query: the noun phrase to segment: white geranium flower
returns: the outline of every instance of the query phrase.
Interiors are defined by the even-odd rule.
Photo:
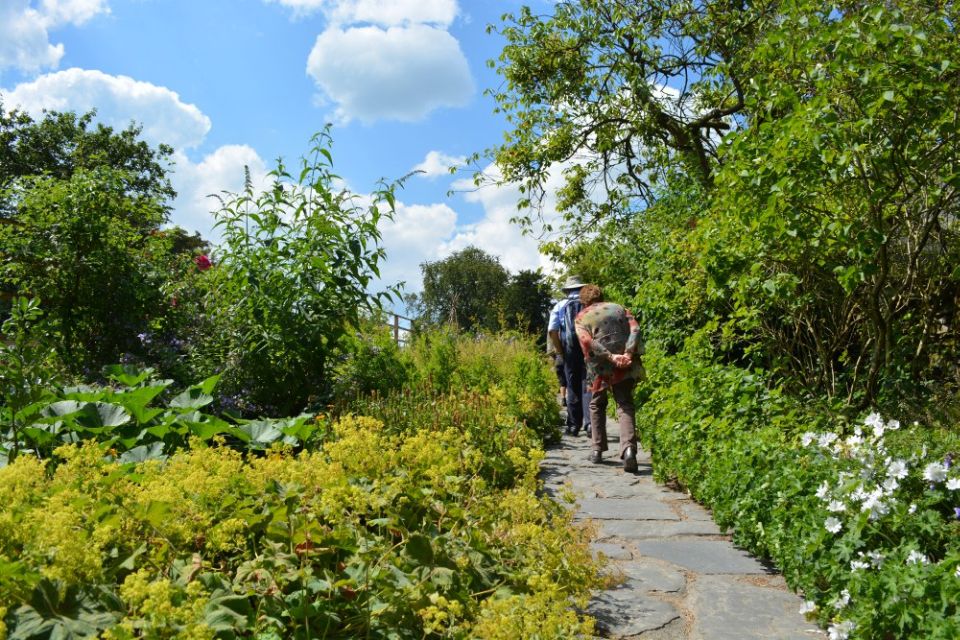
[[[909,514],[913,514],[916,512],[917,508],[916,504],[910,504],[908,508],[908,512]]]
[[[869,511],[871,519],[875,520],[881,516],[885,515],[889,512],[889,508],[883,500],[884,496],[882,489],[878,489],[869,493],[865,499],[862,506],[862,511]]]
[[[816,433],[810,432],[805,432],[801,437],[801,442],[802,446],[806,447],[810,446],[813,442],[818,437]]]
[[[952,491],[960,489],[960,478],[951,478],[947,480],[945,485],[946,489]]]
[[[880,568],[882,565],[885,559],[882,553],[878,551],[869,551],[866,555],[870,560],[871,563],[874,568]]]
[[[906,560],[906,564],[928,564],[929,562],[928,558],[922,553],[915,550],[911,551]]]
[[[900,422],[897,420],[891,420],[887,422],[886,427],[887,430],[896,430],[900,428]]]
[[[829,640],[848,640],[850,634],[855,627],[855,623],[851,621],[844,621],[833,625],[828,628],[828,632]]]
[[[848,589],[844,589],[836,599],[832,603],[835,609],[840,609],[844,608],[849,604],[850,600],[850,594]]]
[[[959,578],[960,578],[960,565],[958,565],[956,570],[955,572],[955,576]]]
[[[842,501],[836,500],[831,500],[827,507],[829,511],[837,513],[844,512],[846,509],[846,505]]]
[[[947,476],[947,466],[941,462],[931,462],[924,469],[923,478],[929,482],[936,483],[944,481]]]
[[[826,519],[824,525],[827,531],[835,534],[839,532],[842,528],[842,522],[838,518],[831,516]]]
[[[870,568],[870,563],[865,561],[859,560],[854,560],[850,562],[851,571],[855,571],[862,570]]]
[[[817,490],[816,495],[820,500],[825,500],[829,494],[830,490],[829,484],[825,480]]]
[[[801,606],[799,610],[799,614],[805,615],[812,612],[816,610],[816,603],[810,600],[806,600]],[[958,567],[958,571],[960,571],[960,567]]]
[[[822,434],[818,437],[818,443],[820,447],[824,448],[828,448],[838,437],[836,433],[829,432]]]
[[[882,417],[879,413],[874,412],[869,414],[864,421],[864,425],[874,429],[878,427],[884,427],[884,421]]]
[[[891,493],[895,491],[899,486],[899,482],[895,477],[889,477],[883,482],[882,487],[886,492]]]
[[[906,462],[901,459],[894,459],[889,464],[887,468],[887,476],[900,480],[904,479],[908,474],[908,468]]]

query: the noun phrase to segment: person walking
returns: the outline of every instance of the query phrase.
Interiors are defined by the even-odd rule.
[[[620,436],[620,457],[626,472],[637,472],[637,445],[633,391],[637,380],[646,379],[641,360],[643,349],[639,337],[639,327],[631,313],[621,305],[604,301],[601,289],[595,285],[585,285],[580,289],[579,296],[582,308],[575,320],[576,331],[585,361],[588,388],[592,393],[589,409],[592,426],[593,449],[589,459],[596,464],[602,462],[602,453],[608,449],[606,427],[607,392],[611,392],[617,405]]]
[[[586,372],[584,358],[576,333],[575,320],[582,308],[579,294],[583,284],[579,276],[571,274],[562,287],[566,297],[555,304],[551,311],[548,326],[548,337],[556,353],[562,357],[566,391],[566,405],[567,411],[566,434],[577,436],[582,428],[590,435],[590,417],[586,408],[591,400],[586,389]]]

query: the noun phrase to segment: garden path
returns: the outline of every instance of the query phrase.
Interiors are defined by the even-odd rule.
[[[640,451],[638,474],[625,473],[615,455],[601,464],[587,462],[590,445],[588,438],[564,436],[562,443],[549,449],[540,469],[546,492],[555,495],[568,488],[577,496],[576,519],[593,521],[599,529],[592,548],[609,559],[609,571],[624,576],[621,585],[595,594],[587,611],[597,619],[597,634],[609,638],[639,638],[649,640],[811,640],[825,635],[798,612],[803,601],[787,589],[784,578],[732,544],[730,536],[722,534],[708,512],[686,495],[654,482],[649,454]],[[618,446],[611,442],[610,451],[618,451]]]

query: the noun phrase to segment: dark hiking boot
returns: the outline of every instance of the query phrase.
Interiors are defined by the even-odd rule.
[[[632,473],[636,473],[638,470],[638,462],[632,446],[626,450],[623,460],[623,467],[625,472]]]
[[[588,460],[594,464],[598,464],[602,462],[602,454],[600,450],[595,450],[590,453]]]

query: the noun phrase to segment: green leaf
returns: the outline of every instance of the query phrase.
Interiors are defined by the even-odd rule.
[[[425,566],[429,566],[433,564],[434,555],[431,542],[426,536],[414,533],[408,539],[404,549],[406,554],[418,563]]]

